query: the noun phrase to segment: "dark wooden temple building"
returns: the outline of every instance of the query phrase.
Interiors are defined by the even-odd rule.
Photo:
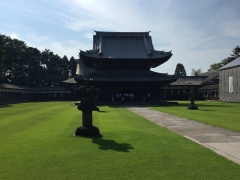
[[[151,37],[148,32],[105,32],[95,31],[96,33],[93,37],[93,49],[85,51],[80,50],[76,76],[75,79],[80,85],[86,79],[88,79],[92,85],[101,90],[102,92],[101,100],[106,101],[111,101],[111,95],[124,94],[134,94],[134,101],[140,101],[149,94],[150,94],[152,100],[159,100],[163,92],[163,87],[167,84],[169,84],[177,80],[176,76],[151,71],[150,69],[158,66],[164,63],[170,59],[172,55],[171,51],[167,52],[162,51],[158,51],[154,49]]]
[[[188,100],[191,89],[197,90],[197,99],[218,99],[218,72],[213,72],[203,73],[198,76],[175,76],[164,73],[159,73],[149,70],[164,63],[170,59],[172,55],[171,51],[167,52],[155,50],[149,32],[105,32],[95,31],[96,33],[93,37],[93,46],[92,50],[80,51],[77,61],[77,69],[75,78],[69,79],[62,82],[62,87],[52,88],[37,88],[23,87],[7,84],[0,84],[0,102],[42,100],[56,99],[63,100],[67,99],[72,100],[78,100],[74,94],[74,89],[83,84],[84,80],[89,80],[90,84],[101,90],[100,101],[107,102],[112,101],[113,96],[115,101],[120,101],[120,94],[125,96],[127,101],[141,102],[150,100],[160,102],[164,97],[168,100]],[[135,97],[131,98],[132,94]]]
[[[164,95],[169,100],[189,100],[189,95],[188,94],[192,89],[196,90],[197,99],[210,99],[208,97],[210,90],[206,90],[203,88],[207,85],[212,86],[212,81],[219,73],[204,73],[198,76],[175,76],[164,73],[159,73],[149,70],[164,63],[170,59],[172,55],[171,50],[170,52],[158,51],[154,49],[151,37],[148,32],[103,32],[95,31],[96,33],[93,37],[93,50],[80,51],[77,61],[76,78],[63,81],[65,87],[72,89],[72,95],[74,97],[73,90],[83,83],[85,79],[89,80],[91,84],[102,91],[102,94],[100,98],[101,101],[111,101],[111,95],[114,95],[116,101],[116,99],[118,94],[133,94],[134,96],[133,100],[139,102],[143,101],[144,96],[147,102],[147,95],[150,94],[151,101],[160,101]],[[218,91],[210,92],[214,93],[214,97],[218,95]],[[200,87],[201,91],[197,92]],[[216,83],[213,85],[217,87]]]

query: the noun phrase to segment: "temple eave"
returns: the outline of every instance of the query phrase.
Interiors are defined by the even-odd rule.
[[[143,60],[160,60],[168,58],[169,59],[171,58],[172,54],[162,56],[152,57],[154,56],[149,56],[144,58],[134,57],[111,57],[113,56],[105,57],[100,56],[104,54],[105,53],[99,52],[101,53],[87,54],[87,52],[84,53],[80,53],[80,59],[88,58],[89,60],[89,58],[94,60],[98,60],[102,59],[107,60],[124,59]]]
[[[102,58],[89,56],[84,54],[80,54],[80,58],[85,66],[90,68],[99,69],[120,69],[123,67],[127,69],[133,69],[131,70],[138,69],[142,69],[149,70],[152,68],[158,67],[159,66],[167,61],[171,58],[172,54],[167,55],[169,56],[161,57],[141,58]]]
[[[106,79],[108,78],[99,79],[99,78],[97,79],[89,77],[90,78],[86,78],[86,76],[82,77],[76,77],[75,80],[77,82],[82,82],[86,80],[90,81],[91,82],[148,82],[148,83],[150,82],[165,83],[163,84],[175,82],[177,80],[176,78],[170,79],[161,79],[163,80],[155,79],[151,80],[147,79],[148,80],[138,79],[129,79],[131,80],[127,79]]]
[[[135,71],[127,70],[123,71],[119,70],[114,71],[113,69],[112,71],[106,70],[101,70],[103,71],[98,71],[86,74],[87,75],[78,75],[77,74],[76,79],[82,81],[87,79],[87,80],[95,82],[162,82],[169,83],[173,82],[177,80],[177,77],[173,75],[169,75],[155,72],[151,71],[141,70]]]

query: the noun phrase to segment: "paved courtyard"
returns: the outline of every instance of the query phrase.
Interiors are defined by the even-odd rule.
[[[143,117],[164,127],[185,137],[212,150],[219,154],[236,163],[240,164],[240,133],[217,127],[192,120],[188,120],[188,119],[165,113],[148,108],[142,107],[127,107],[127,109]]]

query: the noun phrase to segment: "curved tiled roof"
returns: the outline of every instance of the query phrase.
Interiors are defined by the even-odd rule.
[[[82,55],[81,54],[89,57],[98,58],[104,58],[127,59],[146,59],[151,58],[156,59],[160,58],[169,57],[169,59],[172,55],[171,50],[170,52],[158,51],[154,50],[152,42],[151,36],[149,36],[149,32],[105,32],[95,31],[96,33],[93,38],[93,49],[91,50],[84,51],[80,51],[80,56]]]
[[[81,59],[76,59],[77,64],[76,73],[78,75],[85,75],[83,74],[93,72],[96,71],[92,68],[87,68],[83,63]]]
[[[69,78],[71,79],[68,79],[64,81],[62,81],[63,83],[76,84],[77,83],[74,78]]]

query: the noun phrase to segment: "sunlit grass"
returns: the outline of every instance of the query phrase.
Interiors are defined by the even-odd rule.
[[[103,138],[91,138],[75,137],[72,135],[77,127],[81,125],[81,112],[77,110],[76,106],[69,106],[72,102],[44,102],[40,103],[26,103],[1,106],[0,111],[0,180],[23,179],[42,179],[69,179],[94,180],[98,179],[103,180],[124,179],[181,179],[185,180],[192,179],[232,179],[239,179],[240,175],[240,166],[189,140],[184,138],[121,107],[110,107],[104,106],[100,107],[101,112],[94,112],[93,117],[93,124],[98,127],[103,135]]]

